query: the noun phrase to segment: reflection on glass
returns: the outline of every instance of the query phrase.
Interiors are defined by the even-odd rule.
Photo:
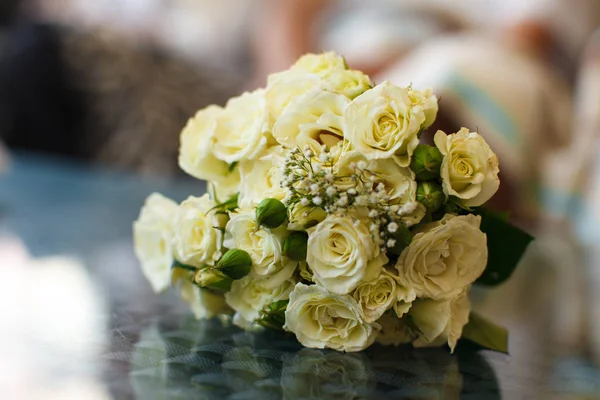
[[[366,399],[501,399],[495,374],[484,358],[473,350],[459,347],[454,355],[443,349],[418,349],[375,345],[361,353],[341,353],[334,351],[302,348],[293,337],[277,332],[243,332],[232,326],[228,320],[197,321],[190,319],[184,321],[178,329],[165,329],[155,322],[143,331],[132,357],[131,383],[137,398],[186,399],[330,399],[343,400]]]

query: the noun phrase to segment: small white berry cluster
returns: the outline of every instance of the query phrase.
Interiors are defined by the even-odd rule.
[[[408,203],[403,205],[393,204],[385,185],[368,168],[367,163],[363,160],[349,164],[350,175],[341,176],[335,173],[335,158],[330,150],[324,146],[320,154],[315,154],[309,147],[302,149],[296,148],[290,152],[282,167],[282,177],[281,186],[286,189],[286,197],[284,201],[288,207],[299,204],[305,207],[320,207],[328,214],[345,213],[353,209],[367,210],[370,223],[369,229],[374,238],[384,250],[395,247],[397,233],[404,217],[414,212],[417,207],[416,203]]]

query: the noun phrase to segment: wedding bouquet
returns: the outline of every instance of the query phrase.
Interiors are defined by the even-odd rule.
[[[278,329],[293,333],[303,346],[351,352],[363,350],[375,342],[394,345],[411,342],[416,347],[448,344],[452,351],[461,335],[487,348],[506,351],[507,334],[503,329],[470,312],[469,289],[473,283],[495,285],[508,278],[532,238],[508,223],[505,217],[481,208],[500,187],[498,158],[479,134],[464,128],[454,134],[435,132],[434,145],[420,143],[421,134],[435,121],[439,101],[431,91],[397,86],[387,81],[376,85],[361,71],[349,69],[344,59],[333,53],[304,55],[289,70],[271,75],[265,88],[230,99],[225,107],[209,106],[191,118],[181,133],[179,165],[189,175],[208,182],[208,194],[189,198],[179,204],[156,193],[149,196],[134,226],[135,251],[146,276],[156,292],[174,284],[199,318],[233,314],[232,323],[244,329]]]

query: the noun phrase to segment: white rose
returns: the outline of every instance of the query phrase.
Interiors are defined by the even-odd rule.
[[[133,224],[133,236],[135,253],[141,265],[142,271],[150,283],[154,291],[159,292],[169,286],[170,276],[170,270],[173,260],[171,241],[173,234],[173,216],[177,209],[177,203],[157,193],[153,193],[147,198],[138,218]]]
[[[302,231],[315,225],[324,220],[328,214],[321,208],[310,205],[304,206],[299,202],[298,202],[287,208],[289,222],[287,228],[289,230]]]
[[[380,274],[382,267],[388,260],[384,253],[380,253],[380,246],[375,242],[364,221],[353,219],[350,215],[331,214],[317,225],[307,231],[309,236],[307,246],[307,263],[314,273],[314,280],[330,291],[340,294],[348,293],[355,289],[363,280],[371,280]]]
[[[292,148],[308,146],[319,155],[323,144],[331,148],[343,139],[343,112],[349,101],[345,96],[320,89],[315,88],[291,100],[275,123],[273,129],[273,135],[280,144],[288,148]]]
[[[229,292],[224,295],[227,303],[235,312],[233,323],[245,329],[250,328],[253,323],[258,319],[262,310],[267,306],[275,302],[288,299],[289,295],[293,290],[295,282],[289,279],[283,280],[271,278],[264,278],[260,279],[252,276],[247,276],[239,280],[234,281]],[[293,274],[293,265],[291,271]]]
[[[231,310],[226,303],[224,295],[200,288],[189,280],[182,280],[180,287],[180,297],[187,303],[197,319],[209,319],[222,314],[230,314]]]
[[[369,77],[360,71],[354,70],[338,70],[333,72],[328,76],[325,79],[329,89],[335,92],[343,95],[352,100],[363,93],[367,90],[373,87]]]
[[[421,108],[425,116],[425,120],[422,124],[421,128],[427,128],[432,125],[436,118],[438,110],[438,99],[433,93],[431,89],[427,89],[422,91],[416,90],[412,88],[408,88],[408,93],[412,103],[415,108]]]
[[[444,300],[422,299],[415,301],[409,313],[412,321],[417,329],[418,337],[413,343],[415,347],[421,347],[438,346],[447,342],[452,352],[458,340],[461,337],[463,328],[467,323],[469,319],[470,307],[470,302],[467,294],[467,290],[465,290],[455,298]]]
[[[283,111],[293,98],[304,94],[310,90],[316,88],[323,88],[324,84],[318,75],[301,71],[293,71],[289,70],[273,74],[269,76],[265,93],[266,103],[270,124],[274,124],[279,118]]]
[[[446,214],[442,220],[426,225],[423,230],[415,235],[411,243],[402,253],[396,265],[401,285],[414,289],[418,297],[440,299],[452,297],[463,291],[466,286],[474,282],[483,272],[486,266],[488,253],[486,235],[479,229],[481,217],[470,214],[462,216]]]
[[[443,182],[443,190],[446,195],[458,197],[463,205],[469,207],[477,207],[488,201],[498,190],[500,182],[498,176],[499,172],[498,159],[483,138],[475,132],[470,132],[467,128],[463,128],[455,134],[447,135],[439,130],[434,137],[434,142],[444,157],[441,167],[441,175]]]
[[[356,150],[363,154],[369,159],[394,158],[399,165],[405,167],[409,165],[412,154],[419,141],[418,134],[425,119],[423,107],[414,107],[406,89],[394,85],[386,81],[355,98],[346,109],[344,115],[345,126],[344,131],[347,138],[354,146]]]
[[[335,294],[318,285],[307,286],[298,282],[289,298],[289,302],[285,314],[286,323],[284,329],[294,333],[301,344],[306,347],[315,348],[329,348],[351,352],[361,351],[373,343],[379,326],[375,324],[370,324],[366,322],[359,305],[350,295]]]
[[[262,227],[257,227],[255,215],[255,211],[251,210],[232,215],[225,228],[225,235],[224,246],[230,249],[234,248],[246,251],[250,256],[252,260],[252,271],[255,275],[262,276],[277,274],[286,270],[290,261],[284,257],[282,247],[287,233],[284,227],[273,230]]]
[[[393,312],[388,312],[376,321],[382,327],[376,337],[377,342],[387,346],[388,345],[396,346],[413,342],[417,337],[416,333],[410,327],[406,322],[406,320],[398,317]]]
[[[285,152],[281,146],[276,146],[271,148],[258,159],[253,161],[247,160],[243,160],[239,165],[241,180],[238,203],[241,208],[247,208],[256,207],[260,202],[266,198],[274,198],[280,200],[284,199],[286,192],[281,186],[281,167],[285,160]]]
[[[252,159],[259,156],[268,143],[267,134],[268,130],[268,117],[266,113],[265,95],[263,90],[257,90],[251,93],[245,93],[238,97],[232,98],[227,102],[226,106],[218,117],[217,125],[215,129],[215,142],[213,150],[215,157],[229,164],[245,159]]]
[[[190,175],[198,179],[213,181],[219,181],[229,174],[229,167],[227,163],[216,158],[213,152],[215,141],[215,134],[218,124],[218,120],[223,112],[223,108],[213,105],[211,105],[197,112],[197,114],[188,121],[180,136],[179,158],[178,159],[180,168]]]
[[[223,235],[219,228],[220,224],[219,219],[214,213],[210,211],[215,205],[207,193],[200,198],[191,196],[181,203],[174,215],[174,222],[173,247],[175,258],[181,263],[199,267],[206,265],[213,265],[220,257],[220,251],[222,243]]]
[[[292,71],[302,71],[319,75],[320,76],[328,76],[333,73],[339,71],[347,70],[347,65],[343,57],[339,56],[334,52],[325,52],[320,54],[313,54],[311,53],[301,56],[297,61],[290,69]]]

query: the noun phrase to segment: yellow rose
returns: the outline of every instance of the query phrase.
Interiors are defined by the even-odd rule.
[[[180,168],[190,175],[198,179],[213,181],[219,181],[229,174],[229,168],[227,163],[216,158],[213,152],[215,140],[215,133],[219,116],[223,113],[223,108],[213,105],[211,105],[197,112],[197,114],[188,121],[180,136],[179,163]]]
[[[285,190],[281,187],[281,167],[285,160],[285,152],[281,146],[276,146],[271,148],[258,159],[253,161],[243,160],[239,165],[239,169],[241,178],[240,191],[238,203],[241,208],[247,208],[256,207],[260,202],[266,198],[274,198],[279,200],[283,200],[286,194]]]
[[[422,128],[427,128],[432,125],[436,118],[438,110],[438,99],[433,93],[431,89],[428,89],[421,91],[412,88],[408,88],[408,93],[412,103],[415,108],[421,108],[425,116],[425,120],[422,125]]]
[[[360,283],[354,291],[352,295],[361,307],[366,322],[373,322],[377,320],[398,301],[398,291],[395,277],[384,269],[380,275],[373,280],[367,281]]]
[[[373,343],[379,326],[375,324],[370,324],[366,322],[359,305],[350,295],[335,294],[318,285],[307,286],[298,282],[289,297],[289,302],[285,314],[286,323],[284,329],[294,333],[301,344],[306,347],[315,348],[329,348],[351,352],[361,351]]]
[[[214,155],[219,159],[229,164],[245,159],[257,158],[268,144],[267,133],[269,129],[268,124],[268,117],[266,113],[265,97],[264,90],[257,90],[251,93],[245,93],[228,101],[226,106],[218,117],[217,125],[215,129],[215,143],[213,149]]]
[[[354,70],[338,70],[340,71],[335,71],[325,78],[326,83],[329,89],[335,92],[343,95],[351,99],[353,99],[360,95],[369,89],[373,87],[369,77],[360,71]]]
[[[414,107],[406,89],[394,85],[386,81],[355,98],[346,109],[344,115],[344,132],[347,138],[357,151],[363,154],[369,159],[381,159],[394,158],[399,165],[405,167],[409,165],[412,154],[419,141],[418,134],[426,117],[422,107]]]
[[[459,338],[461,337],[463,328],[469,320],[470,304],[466,289],[455,298],[443,300],[421,299],[414,302],[409,313],[412,321],[417,328],[418,338],[412,343],[416,347],[424,347],[439,346],[447,342],[452,351],[453,351]]]
[[[334,52],[327,52],[319,54],[306,54],[300,57],[296,63],[289,69],[292,71],[302,71],[319,75],[320,76],[328,76],[334,72],[346,70],[347,66],[344,58],[338,55]]]
[[[207,265],[213,265],[221,256],[220,252],[223,236],[221,230],[218,229],[220,224],[219,219],[214,213],[209,211],[216,205],[207,193],[200,198],[191,196],[182,203],[174,214],[173,248],[176,259],[182,263],[199,267]]]
[[[273,135],[278,142],[285,147],[292,148],[309,146],[318,155],[323,145],[331,148],[343,139],[344,135],[342,128],[344,110],[349,101],[345,96],[316,88],[291,100],[277,120],[273,128]]]
[[[260,316],[260,312],[267,306],[275,302],[288,299],[289,295],[293,290],[295,282],[289,279],[283,280],[276,278],[259,278],[252,276],[247,276],[239,280],[234,281],[229,292],[224,295],[227,303],[235,312],[233,323],[244,329],[250,328],[254,322]]]
[[[170,280],[170,270],[173,259],[171,240],[173,236],[173,216],[177,209],[177,203],[157,193],[153,193],[147,198],[138,218],[133,224],[133,236],[135,253],[141,265],[142,271],[150,283],[155,292],[161,291],[168,287]]]
[[[377,342],[387,346],[388,345],[398,346],[398,345],[410,343],[417,338],[416,333],[409,326],[406,322],[406,320],[398,317],[393,312],[387,312],[381,317],[377,321],[381,328],[377,335],[376,340]]]
[[[483,272],[486,266],[488,253],[486,235],[479,229],[481,217],[470,214],[462,216],[446,214],[443,219],[426,225],[423,230],[416,234],[408,247],[403,251],[396,264],[399,280],[402,286],[414,289],[418,297],[441,299],[453,297],[463,291],[466,286],[474,282]]]
[[[289,230],[302,231],[315,225],[324,220],[328,214],[321,208],[310,205],[304,206],[298,202],[288,208],[288,218],[289,222],[287,228]]]
[[[388,260],[384,253],[380,252],[379,246],[373,239],[364,221],[354,219],[348,215],[331,214],[317,225],[307,231],[309,235],[307,246],[307,263],[314,273],[314,280],[330,291],[340,294],[348,293],[355,289],[363,280],[369,280],[377,277]]]
[[[488,201],[498,190],[500,182],[498,176],[499,172],[498,159],[483,138],[475,132],[471,132],[466,128],[462,128],[458,133],[447,135],[440,130],[435,134],[434,141],[439,150],[444,156],[441,167],[441,173],[444,193],[448,196],[457,196],[465,207],[477,207]]]
[[[288,270],[288,265],[290,262],[283,254],[282,247],[287,233],[284,227],[273,230],[262,227],[257,228],[255,214],[254,210],[248,210],[232,215],[226,226],[225,231],[224,247],[230,249],[234,248],[246,251],[250,256],[252,260],[252,274],[259,276],[264,276],[282,273]],[[288,274],[284,279],[289,278]]]

